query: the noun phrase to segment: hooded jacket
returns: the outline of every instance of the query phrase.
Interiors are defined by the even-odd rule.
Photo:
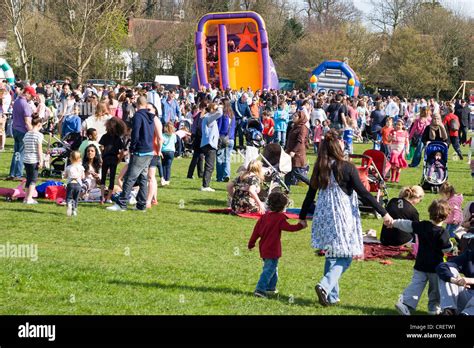
[[[135,114],[132,120],[132,128],[130,150],[131,154],[137,154],[135,153],[144,154],[153,153],[154,120],[155,115],[151,114],[145,109],[139,109]]]

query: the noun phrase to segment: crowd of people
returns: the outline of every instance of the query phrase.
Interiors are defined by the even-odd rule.
[[[227,182],[228,204],[234,213],[263,213],[255,228],[248,245],[251,250],[260,237],[260,254],[264,261],[263,271],[255,291],[255,296],[264,297],[276,292],[278,260],[281,256],[281,231],[296,231],[307,227],[306,215],[313,212],[312,243],[314,248],[323,250],[326,258],[323,277],[314,289],[322,306],[337,304],[340,300],[339,279],[350,266],[353,258],[363,256],[362,226],[358,203],[359,195],[384,219],[381,240],[386,246],[413,243],[416,260],[412,282],[404,292],[396,306],[401,314],[411,314],[425,286],[429,282],[429,312],[474,314],[474,297],[469,288],[474,282],[473,252],[468,251],[447,263],[443,263],[443,252],[453,249],[452,240],[460,241],[460,230],[467,231],[472,227],[474,213],[471,201],[462,212],[462,198],[449,183],[445,182],[440,191],[441,197],[429,206],[430,221],[420,221],[415,207],[425,195],[419,186],[407,187],[385,207],[373,197],[361,181],[357,169],[348,159],[353,152],[353,142],[370,142],[387,156],[391,167],[390,181],[399,182],[402,168],[420,166],[424,146],[438,140],[452,146],[458,159],[463,160],[462,146],[474,144],[468,136],[471,110],[465,100],[439,103],[433,100],[375,96],[350,97],[339,93],[239,89],[223,91],[212,88],[167,90],[158,84],[145,88],[74,86],[68,78],[62,85],[18,82],[14,87],[0,82],[0,150],[4,149],[5,134],[13,135],[14,145],[8,180],[21,180],[25,168],[27,194],[24,204],[37,204],[33,197],[39,170],[45,165],[42,145],[44,132],[58,134],[63,140],[78,137],[77,147],[71,149],[64,177],[67,181],[66,212],[68,216],[77,216],[79,200],[91,195],[93,189],[99,189],[98,201],[110,211],[126,211],[134,187],[138,187],[135,209],[143,212],[157,204],[157,170],[163,187],[171,184],[173,159],[193,153],[186,178],[193,180],[195,171],[202,182],[200,191],[213,192],[211,182],[216,168],[216,182]],[[284,212],[289,196],[277,190],[264,199],[260,194],[265,175],[261,161],[253,160],[232,179],[231,156],[252,147],[263,147],[277,143],[291,159],[292,168],[283,179],[288,189],[299,181],[310,185],[296,225],[287,224]],[[443,164],[437,153],[428,174],[442,176]],[[318,155],[311,176],[306,154],[312,150]],[[474,179],[474,161],[470,162]]]

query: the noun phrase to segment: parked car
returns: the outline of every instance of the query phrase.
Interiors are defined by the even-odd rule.
[[[154,82],[139,82],[136,87],[139,88],[147,88],[147,89],[151,87],[153,83]]]
[[[102,87],[106,85],[106,86],[110,86],[114,87],[118,84],[116,82],[112,80],[98,79],[91,79],[86,81],[87,84],[91,84],[95,87]]]

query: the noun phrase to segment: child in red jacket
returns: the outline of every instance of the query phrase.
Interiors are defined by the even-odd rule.
[[[249,250],[253,249],[258,238],[260,238],[259,247],[260,255],[264,262],[263,270],[255,290],[254,295],[258,297],[266,298],[268,295],[277,293],[276,286],[278,279],[278,271],[277,267],[279,259],[281,256],[281,231],[295,232],[307,227],[306,221],[294,225],[287,223],[287,217],[283,212],[289,201],[287,196],[280,192],[273,192],[268,196],[267,204],[269,211],[258,220],[248,244]]]

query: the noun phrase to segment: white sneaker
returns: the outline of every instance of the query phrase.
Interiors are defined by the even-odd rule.
[[[67,211],[66,213],[68,217],[71,217],[73,212],[73,209],[72,202],[68,202],[67,205]]]
[[[77,217],[78,213],[77,214],[77,209],[73,209],[72,214],[72,216]]]
[[[435,307],[437,308],[433,311],[428,311],[428,314],[431,315],[440,315],[442,313],[442,309],[439,307]]]
[[[215,190],[210,187],[201,187],[200,191],[207,192],[215,192]]]
[[[106,210],[111,211],[120,211],[122,212],[126,210],[127,209],[124,209],[117,204],[113,204],[115,205],[106,208]]]
[[[411,313],[408,307],[408,306],[403,303],[403,295],[400,295],[398,302],[395,305],[395,307],[399,313],[399,314],[407,316],[411,315]]]

